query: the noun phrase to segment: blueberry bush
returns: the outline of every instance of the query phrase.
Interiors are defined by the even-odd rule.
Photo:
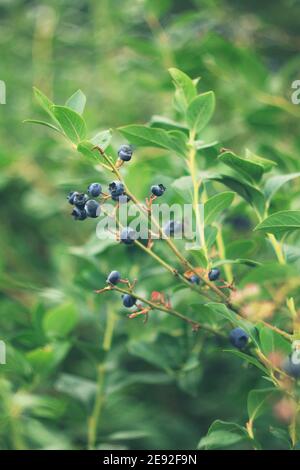
[[[270,32],[266,12],[257,5],[254,22],[247,5],[239,12],[234,2],[193,2],[188,6],[178,2],[124,2],[121,12],[129,11],[125,24],[105,3],[77,2],[70,8],[67,1],[55,6],[31,7],[36,16],[33,50],[34,108],[26,103],[20,112],[21,95],[14,97],[3,126],[7,147],[2,160],[1,191],[12,193],[8,205],[2,208],[2,220],[9,221],[2,234],[4,257],[1,266],[1,338],[6,344],[6,364],[0,365],[0,446],[5,449],[134,449],[138,448],[179,449],[300,449],[300,284],[299,269],[300,189],[299,141],[296,134],[300,110],[291,102],[288,89],[299,64],[291,51],[286,60],[286,41],[293,44],[293,20],[288,25],[273,11],[272,33],[281,46],[275,53],[268,41],[260,43],[260,36]],[[154,210],[161,204],[191,207],[191,220],[173,217],[161,221]],[[134,213],[124,226],[121,213],[135,206],[142,224],[151,224],[143,238],[132,224]],[[66,24],[74,24],[82,32],[76,43],[85,58],[78,65]],[[57,65],[53,64],[60,86],[53,99],[51,68],[43,55],[57,48]],[[77,25],[76,13],[92,22],[94,36],[91,40],[88,27]],[[101,70],[86,53],[103,51]],[[26,76],[19,79],[31,104],[28,84],[33,79]],[[104,217],[115,227],[104,233],[98,228]],[[185,229],[191,222],[197,241],[187,240]],[[121,44],[110,28],[117,25],[124,29]],[[243,35],[231,16],[248,24]],[[21,128],[10,135],[7,130],[17,120]],[[64,54],[74,60],[69,69],[63,65]],[[105,25],[97,23],[100,14],[105,15]],[[57,45],[54,38],[56,28],[60,33]],[[101,71],[100,89],[95,79]],[[94,66],[87,72],[84,61]],[[113,43],[104,42],[108,34]],[[287,3],[282,1],[278,13]]]

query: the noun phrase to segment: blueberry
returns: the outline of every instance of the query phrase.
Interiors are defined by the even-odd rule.
[[[242,328],[237,327],[230,332],[229,339],[232,345],[238,349],[244,349],[246,346],[248,342],[249,336]]]
[[[129,145],[123,145],[119,148],[118,153],[118,155],[121,160],[126,161],[130,161],[132,157],[133,151],[131,146]]]
[[[123,183],[119,181],[113,181],[113,182],[109,184],[109,191],[112,197],[115,197],[120,196],[123,194],[125,189]]]
[[[137,239],[137,235],[135,230],[129,227],[127,227],[122,229],[120,236],[121,241],[126,244],[131,244]]]
[[[123,304],[126,308],[129,308],[136,304],[136,298],[133,296],[129,294],[126,294],[122,296]]]
[[[210,272],[209,270],[208,277],[210,281],[214,281],[218,279],[220,275],[220,270],[217,268],[213,268]]]
[[[86,194],[82,193],[76,193],[73,197],[73,203],[76,207],[81,208],[83,208],[88,200],[88,196]]]
[[[152,194],[158,197],[163,195],[166,189],[163,184],[157,184],[159,185],[155,185],[151,186],[151,190]]]
[[[113,271],[108,275],[107,282],[114,285],[118,283],[120,281],[121,277],[120,273],[117,271]]]
[[[181,231],[183,227],[181,222],[172,220],[172,221],[167,222],[167,223],[164,228],[164,232],[167,236],[171,236]]]
[[[197,275],[193,274],[189,279],[189,281],[193,284],[198,284],[200,283],[200,279]]]
[[[84,208],[82,208],[75,206],[71,214],[73,216],[74,220],[85,220],[87,218],[87,214]]]
[[[282,366],[283,370],[289,375],[292,377],[297,378],[299,378],[300,376],[300,363],[297,363],[293,362],[292,357],[290,356],[286,358]]]
[[[97,201],[90,199],[92,200],[87,201],[84,207],[88,217],[93,218],[95,218],[99,216],[101,211],[101,207],[99,203]]]
[[[75,191],[72,191],[72,193],[71,191],[67,197],[68,202],[72,205],[74,205],[74,199],[75,195],[78,195],[79,193]]]
[[[102,192],[102,187],[100,183],[93,183],[91,184],[90,184],[87,191],[90,196],[94,197],[98,197]]]

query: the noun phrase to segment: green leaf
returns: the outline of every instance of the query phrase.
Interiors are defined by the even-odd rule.
[[[188,135],[188,128],[180,123],[172,120],[163,116],[155,115],[153,115],[149,123],[150,127],[156,128],[160,128],[166,130],[166,131],[177,130],[181,131]]]
[[[177,100],[179,100],[182,106],[182,108],[184,111],[195,96],[196,96],[197,92],[196,87],[192,79],[187,75],[183,72],[178,69],[174,68],[169,68],[169,72],[173,80],[177,90]]]
[[[22,122],[24,123],[29,123],[36,124],[40,125],[45,126],[52,129],[61,134],[62,134],[61,130],[52,124],[41,120],[33,119],[27,119]]]
[[[255,231],[259,230],[264,232],[282,235],[300,229],[300,211],[288,210],[286,211],[281,211],[273,214],[268,217],[255,227]]]
[[[54,118],[53,108],[54,104],[51,100],[38,89],[35,87],[33,87],[35,97],[40,106],[53,118]]]
[[[189,105],[186,114],[186,119],[189,126],[191,130],[197,133],[204,129],[212,117],[215,107],[215,97],[213,92],[211,91],[199,95],[192,100]]]
[[[291,343],[280,334],[263,325],[258,325],[257,328],[259,331],[259,336],[261,347],[262,352],[267,356],[272,353],[278,352],[285,356],[291,353]]]
[[[277,166],[277,163],[271,160],[258,156],[248,149],[246,149],[246,158],[251,161],[258,164],[263,167],[265,173],[269,171],[275,166]]]
[[[244,199],[257,209],[260,214],[263,214],[265,209],[265,199],[263,193],[258,189],[252,185],[246,182],[241,179],[237,179],[231,176],[225,175],[219,176],[214,176],[210,178],[223,184],[231,189],[241,196]]]
[[[76,309],[73,303],[66,303],[54,308],[47,312],[43,320],[43,327],[45,332],[48,337],[64,337],[68,335],[75,327],[78,321],[78,314]]]
[[[106,130],[98,133],[91,139],[91,144],[92,142],[93,146],[99,146],[104,152],[110,143],[112,138],[112,133],[110,130]]]
[[[263,372],[264,374],[268,374],[268,370],[255,358],[244,353],[235,349],[236,350],[224,350],[224,352],[227,352],[232,354],[240,358],[253,365]]]
[[[213,226],[206,226],[204,230],[205,234],[205,238],[206,244],[208,249],[211,249],[216,239],[218,232],[217,228]]]
[[[270,399],[275,392],[275,388],[266,388],[268,389],[251,390],[248,395],[247,402],[247,406],[249,421],[254,422],[259,416],[263,414],[270,404]]]
[[[224,192],[216,195],[212,197],[207,200],[204,206],[205,220],[205,224],[210,224],[215,221],[220,213],[221,212],[226,209],[230,206],[234,199],[235,193],[227,191],[229,192]]]
[[[263,166],[259,164],[244,158],[239,157],[232,152],[222,152],[218,157],[219,162],[220,161],[234,170],[238,173],[242,175],[245,179],[251,182],[259,181],[263,174],[264,170]]]
[[[90,141],[81,141],[77,146],[77,150],[83,155],[91,160],[95,161],[99,161],[99,152],[95,150],[93,150],[94,146]]]
[[[298,173],[294,173],[283,175],[279,175],[272,177],[268,179],[265,186],[264,191],[265,196],[268,202],[270,202],[272,198],[280,188],[281,186],[290,181],[296,178],[300,177],[300,172],[296,172]]]
[[[66,342],[49,344],[43,347],[37,348],[27,353],[27,358],[32,366],[35,372],[41,374],[48,374],[52,370],[64,359],[68,352],[70,348],[70,343]]]
[[[233,325],[243,328],[247,332],[254,343],[258,345],[257,333],[252,323],[251,323],[245,319],[238,315],[233,311],[228,308],[223,304],[214,302],[210,302],[205,304],[206,307],[209,308],[220,316],[220,317],[225,319]]]
[[[295,275],[294,270],[291,266],[285,265],[281,265],[278,263],[269,263],[257,267],[252,270],[242,279],[241,283],[241,287],[242,287],[250,283],[258,283],[272,282],[273,284],[277,282],[281,283],[283,278],[284,279]]]
[[[242,264],[246,265],[250,267],[260,266],[262,264],[261,263],[254,260],[243,258],[238,258],[234,259],[225,259],[217,261],[213,263],[213,267],[222,266],[222,265],[231,264]]]
[[[75,111],[79,114],[82,114],[84,110],[86,102],[86,97],[83,92],[79,89],[68,99],[65,105],[66,107],[70,108]]]
[[[83,119],[78,113],[67,107],[61,106],[53,106],[52,109],[55,116],[62,128],[65,134],[74,144],[78,144],[81,141],[85,139],[86,135],[86,125]]]
[[[171,132],[167,132],[162,129],[156,128],[152,128],[141,125],[129,125],[118,129],[125,138],[131,143],[138,146],[152,147],[156,147],[174,151],[181,154],[186,150],[183,148],[183,144],[186,138],[185,134],[175,131],[175,134]]]
[[[209,428],[207,436],[203,437],[200,441],[197,448],[200,449],[212,450],[213,449],[227,449],[234,446],[238,444],[250,445],[251,441],[247,433],[246,429],[242,427],[235,423],[230,422],[226,422],[219,420],[215,420]]]
[[[186,249],[188,250],[186,251],[192,252],[195,257],[196,260],[197,258],[197,263],[200,267],[207,268],[208,262],[206,255],[203,248],[200,246],[199,246],[196,245]]]

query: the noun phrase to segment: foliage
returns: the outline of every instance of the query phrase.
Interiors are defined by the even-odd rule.
[[[288,3],[282,0],[277,7],[246,2],[241,7],[230,1],[184,2],[154,1],[110,3],[78,0],[74,2],[17,3],[1,4],[4,32],[0,33],[1,43],[7,45],[7,28],[11,18],[23,17],[17,41],[24,57],[9,49],[4,58],[7,67],[2,78],[14,89],[0,117],[2,142],[0,183],[3,198],[1,236],[1,338],[7,345],[7,365],[0,365],[0,446],[4,449],[156,448],[245,449],[291,449],[300,446],[299,383],[284,372],[283,361],[292,351],[292,341],[299,338],[299,230],[300,226],[298,141],[296,129],[300,110],[290,102],[290,85],[299,64],[294,56],[286,58],[286,41],[292,44],[297,32],[296,12],[290,16],[288,26],[280,13]],[[145,201],[152,183],[162,183],[168,188],[163,198],[169,203],[193,203],[202,245],[186,250],[183,241],[169,239],[156,241],[152,250],[140,246],[139,241],[129,248],[112,240],[97,240],[94,221],[74,222],[68,215],[70,208],[64,197],[75,188],[86,188],[94,179],[106,186],[116,176],[123,178],[134,200]],[[139,279],[134,291],[150,309],[146,325],[142,316],[128,320],[120,295],[129,289],[117,287],[97,296],[94,291],[105,286],[106,276],[114,268],[129,280]],[[243,352],[232,348],[227,335],[233,327],[242,327],[251,339]],[[117,148],[126,140],[135,147],[133,160],[116,170]],[[151,292],[160,291],[171,297],[171,306],[150,304]],[[260,34],[269,34],[270,27],[280,46],[275,52],[268,42],[260,41]],[[206,274],[213,266],[222,269],[222,280],[210,283]],[[202,280],[199,286],[190,285],[185,272],[195,272]],[[204,222],[197,217],[197,203],[204,203]],[[31,103],[30,86],[33,82],[36,107]],[[240,21],[250,25],[242,35]],[[32,49],[33,53],[31,67],[25,67]],[[257,24],[248,18],[254,11]]]

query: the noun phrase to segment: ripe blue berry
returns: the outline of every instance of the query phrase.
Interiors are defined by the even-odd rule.
[[[87,201],[84,207],[88,217],[93,218],[95,218],[99,216],[101,211],[101,207],[99,203],[97,201],[90,199],[92,200]]]
[[[132,244],[137,238],[137,234],[135,230],[129,227],[125,227],[127,228],[123,228],[121,232],[120,237],[121,242],[125,243],[126,244]]]
[[[114,197],[121,196],[124,192],[124,188],[125,190],[123,183],[119,181],[113,181],[113,182],[109,184],[109,191],[112,197]]]
[[[155,185],[151,186],[151,190],[152,194],[158,197],[163,195],[166,189],[163,184],[157,184],[159,185]]]
[[[98,197],[102,192],[102,187],[100,183],[93,183],[91,184],[90,184],[87,190],[88,194],[93,197]]]
[[[200,283],[200,279],[197,275],[193,274],[189,279],[189,281],[193,284],[198,284]]]
[[[300,363],[297,363],[293,362],[293,360],[291,356],[290,356],[286,358],[282,366],[283,370],[289,375],[292,377],[297,378],[299,378],[300,376]]]
[[[182,230],[183,226],[181,222],[172,220],[168,222],[167,223],[164,227],[164,232],[167,236],[171,236],[178,233]]]
[[[72,191],[72,193],[71,191],[67,197],[68,202],[72,205],[74,205],[74,199],[75,195],[78,195],[79,193],[75,191]]]
[[[244,349],[246,346],[248,342],[249,336],[242,328],[237,327],[230,332],[229,339],[232,345],[238,349]]]
[[[209,270],[208,277],[210,281],[214,281],[218,279],[220,275],[220,270],[217,268],[213,268],[210,272]]]
[[[84,208],[85,205],[88,200],[88,196],[86,194],[82,193],[75,193],[75,194],[73,197],[73,203],[76,207],[80,208]]]
[[[122,296],[123,304],[126,308],[129,308],[135,305],[136,301],[136,298],[133,296],[129,294],[126,294]]]
[[[120,273],[117,271],[113,271],[108,275],[107,282],[114,285],[118,283],[120,281],[121,277]]]
[[[73,216],[74,220],[85,220],[87,218],[87,214],[84,208],[82,208],[75,206],[71,214]]]
[[[132,157],[133,151],[132,147],[129,145],[122,145],[118,151],[118,155],[121,160],[126,161],[130,161]]]

